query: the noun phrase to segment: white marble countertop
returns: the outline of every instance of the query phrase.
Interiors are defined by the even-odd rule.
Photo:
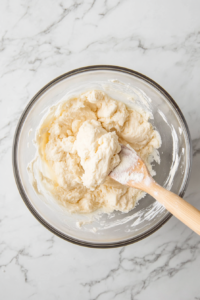
[[[95,64],[111,64],[131,68],[152,78],[167,90],[179,105],[186,118],[191,132],[193,147],[193,164],[190,182],[184,198],[200,209],[200,56],[200,2],[196,0],[170,0],[166,1],[154,0],[135,1],[131,0],[81,0],[55,1],[51,0],[37,1],[13,0],[1,0],[0,9],[0,177],[1,181],[0,190],[0,299],[8,300],[13,299],[50,300],[63,299],[100,300],[121,299],[134,300],[154,299],[200,300],[200,237],[173,217],[159,230],[151,236],[140,242],[123,248],[101,250],[85,248],[68,243],[55,236],[41,225],[31,214],[24,204],[19,194],[13,177],[11,155],[13,135],[18,119],[29,100],[42,86],[57,76],[77,67]]]

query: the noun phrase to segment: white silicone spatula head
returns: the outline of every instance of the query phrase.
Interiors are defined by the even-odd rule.
[[[153,180],[150,175],[148,171],[146,166],[142,160],[138,155],[135,150],[128,146],[121,145],[121,152],[119,153],[120,159],[120,164],[114,169],[112,171],[109,175],[110,177],[124,185],[128,185],[133,187],[142,189],[143,184],[149,185],[150,181]]]

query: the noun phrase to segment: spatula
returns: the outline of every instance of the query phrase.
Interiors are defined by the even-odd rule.
[[[132,148],[122,145],[121,146],[121,152],[119,153],[121,160],[120,164],[116,168],[112,170],[109,176],[115,180],[121,183],[144,191],[149,194],[153,197],[159,202],[171,213],[191,229],[195,232],[200,235],[200,211],[187,202],[183,199],[177,195],[167,190],[159,185],[155,181],[151,176],[145,164],[142,160]]]

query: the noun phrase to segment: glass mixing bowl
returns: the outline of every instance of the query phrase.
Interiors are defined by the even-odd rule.
[[[150,235],[162,226],[172,216],[167,210],[149,195],[139,201],[138,205],[134,209],[128,213],[114,212],[110,214],[100,214],[92,223],[88,222],[88,216],[80,215],[72,215],[62,210],[56,202],[44,198],[44,196],[36,194],[30,182],[27,171],[27,165],[35,157],[36,149],[32,142],[37,126],[49,107],[56,103],[68,92],[73,91],[78,93],[93,86],[102,81],[102,89],[114,82],[124,85],[146,94],[147,100],[151,99],[150,107],[154,116],[152,123],[160,133],[162,141],[162,145],[159,151],[161,159],[160,165],[156,164],[154,168],[156,172],[155,180],[161,185],[182,197],[185,191],[189,177],[191,162],[191,146],[189,130],[185,120],[179,108],[175,102],[167,92],[155,82],[149,78],[135,71],[121,67],[104,65],[98,65],[81,68],[71,71],[60,76],[49,83],[45,86],[34,96],[25,109],[19,121],[14,138],[13,149],[13,165],[15,180],[22,198],[29,209],[36,218],[47,228],[55,234],[64,239],[73,243],[84,246],[100,248],[108,248],[126,245],[140,240]],[[84,225],[80,228],[77,227],[77,222],[81,219]]]

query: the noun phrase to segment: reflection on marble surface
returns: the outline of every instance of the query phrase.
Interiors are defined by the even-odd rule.
[[[178,221],[174,217],[158,231],[141,242],[123,248],[104,250],[82,248],[64,241],[55,236],[38,223],[24,205],[16,188],[12,173],[11,150],[13,135],[19,117],[31,97],[46,83],[61,74],[77,67],[94,64],[110,64],[128,67],[145,74],[155,80],[169,92],[178,104],[186,117],[191,133],[193,145],[193,164],[190,182],[186,193],[185,199],[200,209],[200,187],[199,183],[200,157],[200,86],[199,81],[200,59],[200,2],[196,0],[142,1],[120,0],[57,1],[49,0],[42,1],[2,0],[0,12],[0,174],[1,181],[0,197],[0,299],[44,299],[96,299],[100,300],[115,299],[132,299],[136,300],[149,299],[200,299],[199,271],[200,267],[200,238]]]

